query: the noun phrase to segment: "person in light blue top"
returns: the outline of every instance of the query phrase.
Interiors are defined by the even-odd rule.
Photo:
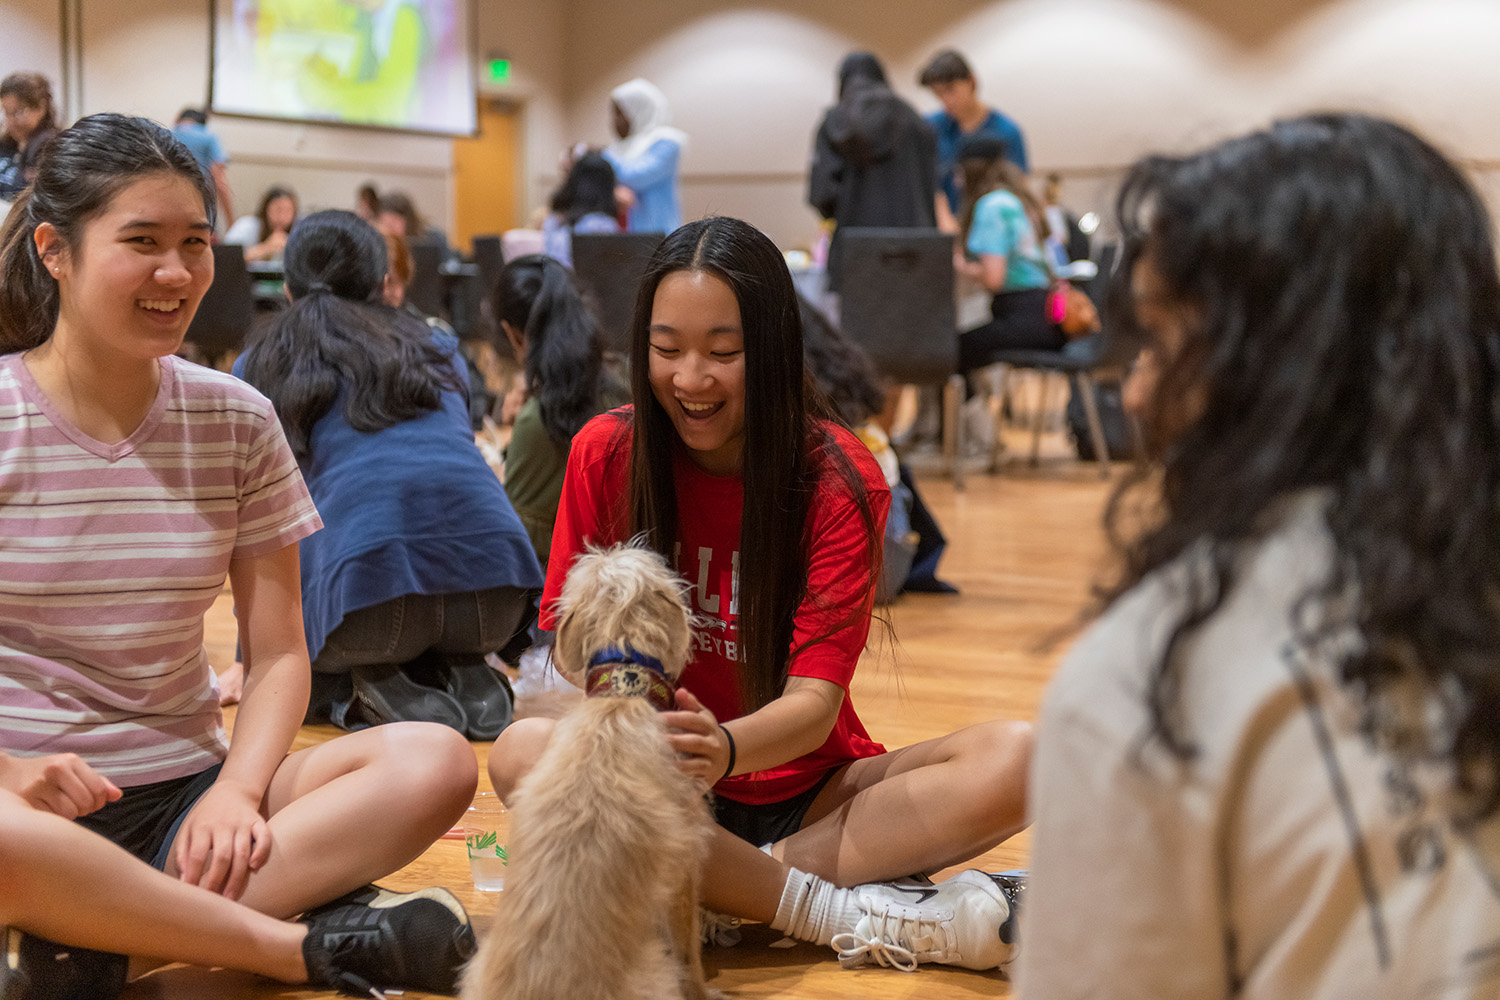
[[[613,124],[619,138],[603,152],[614,169],[620,186],[627,190],[632,201],[627,222],[627,231],[671,233],[682,224],[679,184],[680,159],[686,143],[685,133],[669,126],[670,112],[665,95],[646,79],[636,78],[618,86],[611,93]]]
[[[1021,128],[1009,117],[977,99],[977,82],[967,61],[953,49],[940,51],[925,67],[919,77],[920,84],[931,90],[944,107],[926,116],[936,135],[938,155],[937,174],[937,212],[940,226],[947,231],[956,231],[962,196],[958,175],[959,148],[966,138],[989,136],[1004,142],[1003,157],[1024,172],[1029,170],[1026,145]]]
[[[513,704],[504,676],[486,664],[486,654],[501,649],[528,624],[543,577],[530,540],[499,482],[474,444],[466,397],[467,378],[456,340],[379,301],[388,266],[385,241],[370,225],[347,211],[324,211],[301,220],[287,241],[284,270],[292,303],[236,363],[235,372],[272,400],[326,529],[300,546],[303,616],[314,681],[311,717],[350,729],[396,720],[441,722],[477,739],[492,740],[510,721]]]
[[[961,148],[960,160],[965,196],[960,228],[964,252],[956,255],[955,268],[980,282],[992,295],[990,322],[960,335],[959,370],[965,374],[991,363],[995,352],[1009,349],[1061,350],[1067,339],[1047,314],[1047,295],[1052,278],[1041,247],[1046,225],[1043,209],[1031,191],[1025,175],[1004,157],[1002,143],[990,136],[968,138]]]

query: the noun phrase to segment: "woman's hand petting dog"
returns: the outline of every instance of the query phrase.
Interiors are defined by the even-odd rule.
[[[712,712],[703,706],[691,692],[684,688],[678,688],[676,692],[677,711],[661,713],[661,721],[667,730],[669,743],[678,756],[679,766],[683,773],[701,782],[706,791],[723,778],[730,761],[731,752],[727,735]]]

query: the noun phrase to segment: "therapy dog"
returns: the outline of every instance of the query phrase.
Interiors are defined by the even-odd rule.
[[[463,1000],[578,1000],[599,998],[701,1000],[715,994],[704,986],[700,952],[698,894],[711,821],[701,788],[680,771],[656,713],[674,706],[675,684],[689,653],[691,616],[681,582],[658,555],[641,547],[617,546],[606,551],[591,547],[570,569],[559,600],[554,659],[562,675],[585,689],[586,697],[558,723],[540,760],[510,797],[509,865],[500,908],[463,981]]]

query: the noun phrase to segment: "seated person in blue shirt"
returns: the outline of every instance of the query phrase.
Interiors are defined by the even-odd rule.
[[[964,139],[982,135],[995,137],[1004,143],[1004,158],[1024,172],[1029,170],[1025,143],[1021,130],[1014,120],[977,99],[977,83],[968,62],[956,50],[946,49],[936,54],[919,75],[919,84],[930,89],[943,105],[943,110],[928,115],[927,120],[936,133],[938,153],[937,175],[939,187],[936,204],[939,227],[948,232],[959,232],[960,194],[957,173],[959,146]]]
[[[530,541],[499,482],[474,444],[467,402],[467,374],[455,339],[380,301],[388,270],[386,245],[373,227],[348,211],[323,211],[301,220],[288,239],[284,259],[291,304],[235,364],[235,373],[271,398],[325,528],[300,544],[303,617],[314,682],[308,721],[330,721],[348,730],[395,720],[441,722],[480,740],[491,740],[510,722],[513,703],[507,683],[485,660],[528,624],[543,577]]]

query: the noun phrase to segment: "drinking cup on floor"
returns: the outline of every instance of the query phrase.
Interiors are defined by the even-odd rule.
[[[476,795],[464,818],[464,833],[471,874],[476,889],[483,891],[499,891],[503,889],[505,869],[508,862],[505,842],[508,832],[508,820],[505,807],[494,792],[481,792]]]

